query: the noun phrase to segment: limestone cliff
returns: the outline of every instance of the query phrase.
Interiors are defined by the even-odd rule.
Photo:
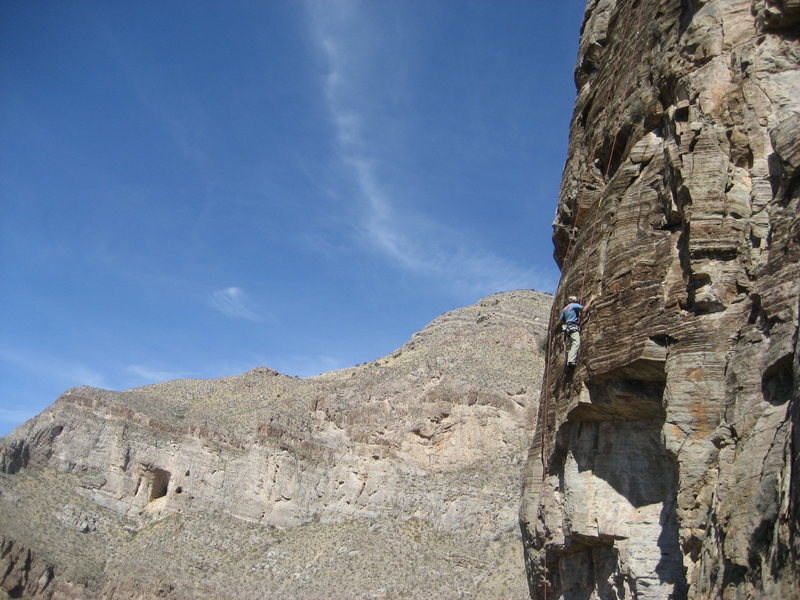
[[[575,76],[578,92],[554,230],[555,256],[563,272],[551,319],[552,339],[540,413],[526,471],[521,515],[530,588],[534,598],[800,598],[800,357],[798,337],[800,302],[800,43],[800,4],[795,0],[590,0],[586,9]],[[555,328],[558,313],[570,294],[596,298],[583,327],[583,345],[575,372],[565,369],[563,341]]]
[[[436,319],[395,353],[374,362],[308,379],[290,378],[265,368],[217,381],[180,380],[119,393],[80,387],[66,392],[54,405],[2,441],[0,487],[0,584],[12,597],[133,599],[404,598],[526,598],[527,590],[517,518],[522,469],[538,404],[547,316],[552,298],[534,291],[500,293]]]

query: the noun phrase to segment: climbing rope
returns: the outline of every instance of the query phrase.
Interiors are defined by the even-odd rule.
[[[547,466],[545,457],[546,435],[548,424],[548,416],[549,404],[546,399],[549,398],[549,378],[550,362],[552,354],[552,340],[553,336],[548,335],[547,353],[545,357],[545,370],[543,380],[543,394],[544,396],[542,420],[541,437],[542,450],[541,454],[542,468],[542,482],[546,478],[547,472]],[[551,323],[548,324],[548,333],[552,324],[552,308],[551,311]]]
[[[543,600],[547,600],[547,596],[549,577],[547,561],[547,547],[545,544],[544,557],[544,577],[543,596]]]
[[[570,233],[568,245],[564,257],[564,264],[568,264],[573,243],[577,236],[575,230],[577,229],[583,207],[576,199],[576,213],[573,222],[572,232]],[[623,22],[624,26],[622,34],[622,39],[628,39],[628,24],[632,22],[631,17],[636,0],[632,0],[628,5]],[[604,182],[607,180],[619,131],[617,131],[612,141],[612,146],[607,159],[605,171],[603,175]],[[641,22],[645,3],[643,0],[639,2],[639,8],[636,21],[636,37],[638,41],[641,34]],[[610,58],[602,66],[598,79],[605,75],[605,71],[610,69],[617,61]],[[613,92],[616,86],[608,85],[605,100],[602,106],[607,108]],[[593,150],[590,156],[596,156],[598,147],[600,143],[595,136],[593,145],[592,143]],[[581,297],[582,297],[584,284],[582,284]],[[598,204],[602,204],[602,195]]]
[[[549,413],[550,408],[548,400],[550,396],[550,375],[553,335],[548,335],[547,353],[545,359],[545,369],[543,379],[542,425],[541,434],[542,451],[541,455],[542,467],[542,481],[547,476],[547,464],[545,454]],[[592,222],[590,243],[586,253],[583,278],[579,298],[583,298],[591,252],[594,243],[598,218],[594,218]],[[611,162],[617,139],[617,135],[615,134],[606,167],[604,179],[606,179],[610,170]],[[555,316],[555,308],[551,310],[548,332],[552,332],[557,323]],[[574,237],[572,235],[565,257],[568,257]],[[597,205],[597,209],[601,208],[603,199],[602,195]],[[576,213],[576,223],[580,208],[580,204]]]
[[[548,326],[548,340],[543,381],[543,396],[541,404],[542,415],[541,442],[542,483],[546,479],[548,468],[546,457],[550,406],[550,371],[552,364],[553,335],[554,327],[557,323],[555,307],[550,313],[550,322]],[[586,252],[579,298],[583,299],[588,275],[589,262],[594,244],[597,224],[601,217],[598,213],[603,203],[602,191],[593,215],[590,237],[590,242]],[[576,197],[576,209],[567,247],[564,255],[563,264],[568,265],[573,247],[573,243],[577,237],[577,232],[583,207]],[[549,584],[548,555],[547,543],[544,543],[543,589],[543,599],[547,600]],[[619,133],[618,129],[614,135],[606,163],[603,177],[604,185],[608,179]],[[645,1],[640,0],[638,14],[636,22],[636,38],[638,42],[641,32],[641,22]],[[636,0],[631,0],[626,13],[625,25],[628,24]],[[613,90],[615,86],[609,85],[603,106],[607,107]],[[591,156],[595,156],[599,142],[596,139]],[[617,61],[608,60],[603,66],[604,70]],[[627,26],[623,32],[627,35]]]
[[[583,301],[586,282],[587,281],[589,262],[594,244],[597,223],[600,219],[595,216],[592,223],[590,244],[587,249],[583,272],[583,276],[579,298]],[[607,179],[617,140],[618,132],[614,136],[604,176],[604,180]],[[602,193],[597,205],[597,212],[601,208],[603,201]]]
[[[591,256],[595,237],[596,227],[598,219],[596,218],[592,222],[591,237],[587,251],[584,265],[582,282],[579,297],[583,301],[588,274],[589,261]],[[617,130],[614,136],[603,176],[604,182],[608,180],[611,165],[616,147],[619,131]],[[641,35],[641,21],[645,2],[640,0],[636,23],[636,36],[637,42]],[[626,25],[629,20],[635,3],[633,0],[628,6],[626,14]],[[608,86],[608,94],[604,106],[607,106],[614,86]],[[602,193],[597,205],[598,210],[602,206],[603,200]],[[627,38],[627,26],[624,32],[624,38]],[[609,64],[613,61],[611,61],[605,64]]]

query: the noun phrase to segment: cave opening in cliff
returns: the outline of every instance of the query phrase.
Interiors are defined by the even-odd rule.
[[[782,405],[790,400],[794,387],[793,364],[794,354],[787,354],[764,371],[762,378],[762,393],[765,400],[774,406]]]
[[[170,472],[163,469],[154,469],[150,497],[150,501],[166,496],[170,479]]]

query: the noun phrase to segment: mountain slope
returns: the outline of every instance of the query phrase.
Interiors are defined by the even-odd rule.
[[[542,343],[551,297],[533,291],[516,291],[495,295],[437,318],[395,353],[367,364],[305,379],[284,376],[264,367],[219,380],[179,380],[118,393],[85,387],[68,390],[53,406],[3,440],[0,465],[0,531],[2,535],[2,587],[14,597],[71,598],[395,598],[525,598],[527,594],[517,520],[521,469],[536,409],[543,361]]]

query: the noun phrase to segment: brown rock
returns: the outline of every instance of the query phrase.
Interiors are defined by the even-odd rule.
[[[578,60],[578,93],[554,234],[556,259],[562,267],[562,278],[551,318],[552,343],[537,426],[528,464],[521,515],[531,591],[535,598],[779,598],[797,597],[800,586],[800,519],[798,319],[800,308],[800,195],[798,180],[800,55],[794,31],[797,2],[730,0],[670,3],[653,0],[589,1]],[[553,326],[567,295],[598,296],[584,325],[581,355],[575,372],[565,369],[563,341]]]

